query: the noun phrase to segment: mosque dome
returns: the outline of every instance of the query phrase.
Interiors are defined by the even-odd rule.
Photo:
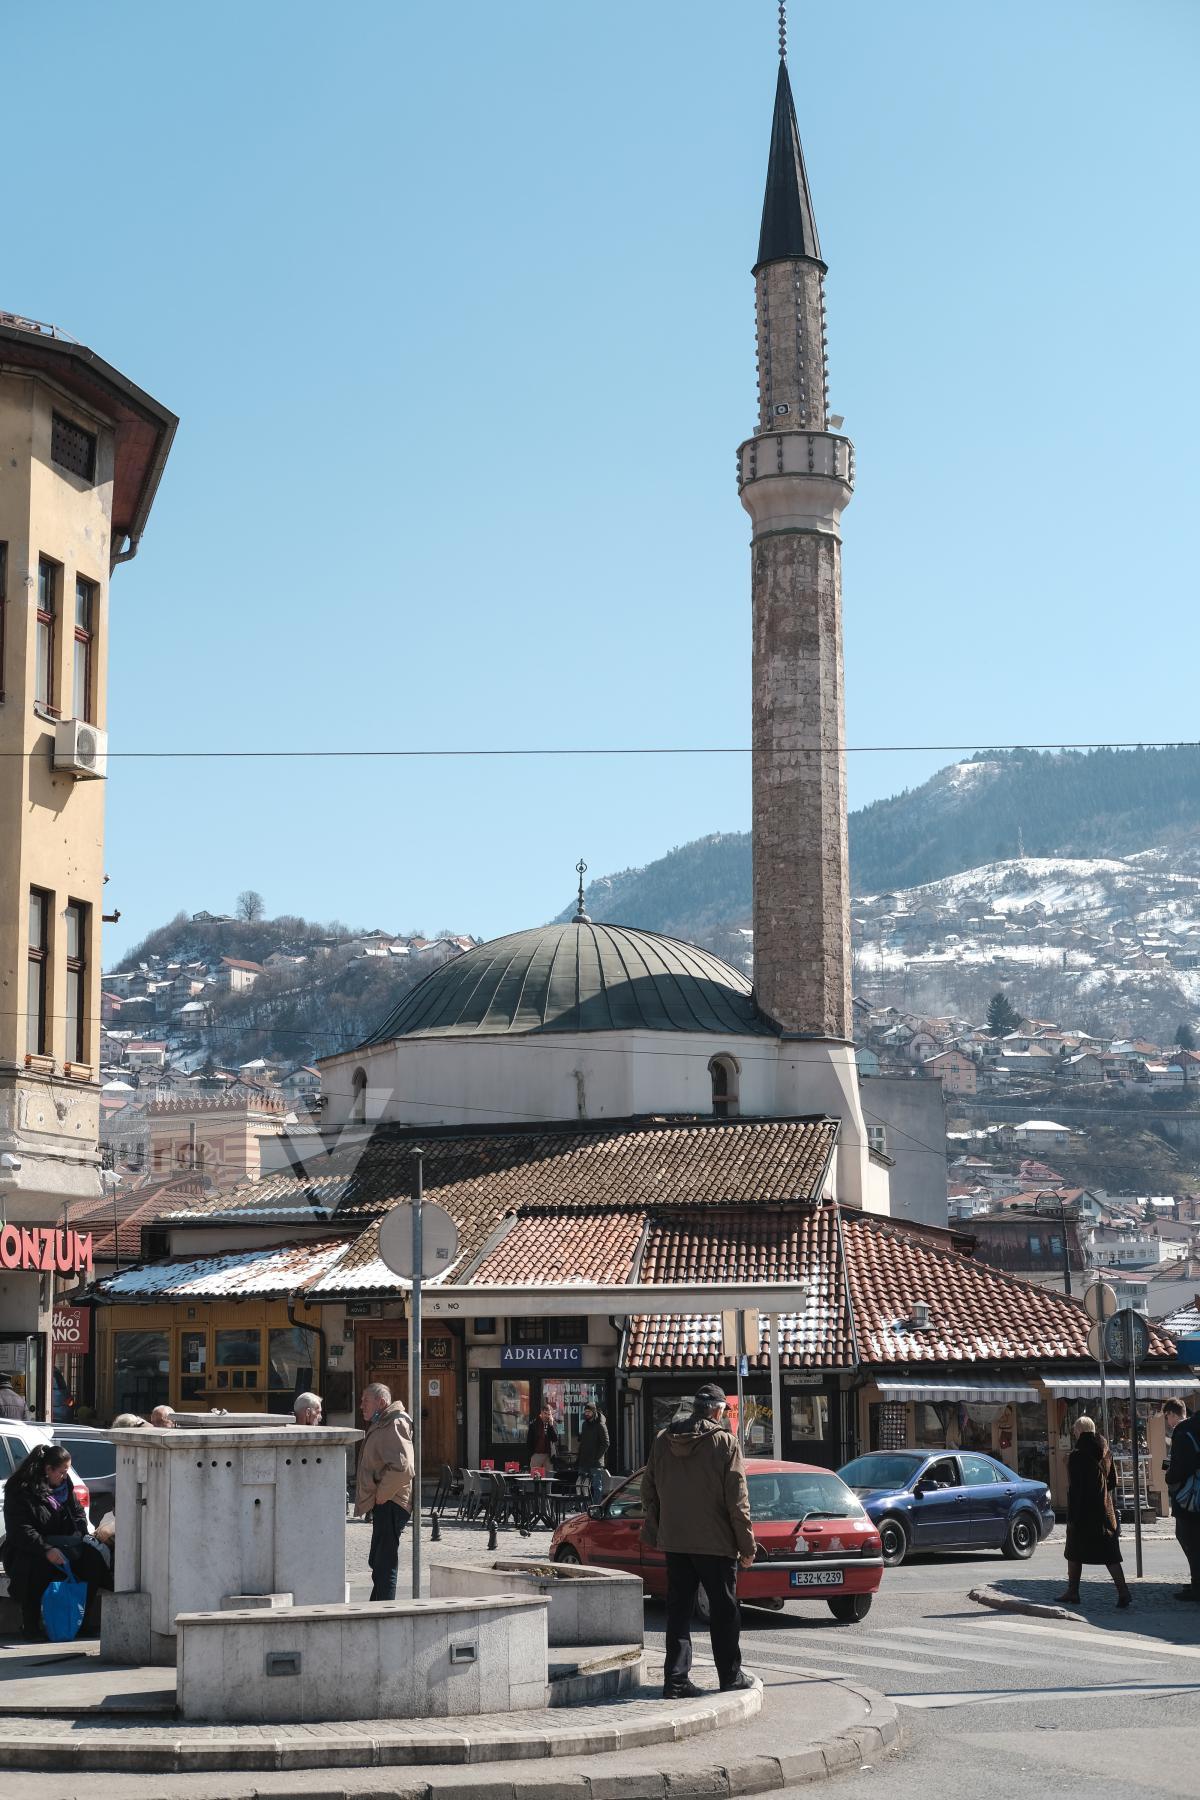
[[[747,1035],[770,1034],[771,1028],[755,1007],[750,982],[727,963],[704,949],[651,932],[577,919],[511,934],[476,947],[433,972],[405,996],[367,1041],[374,1045],[405,1036],[476,1036],[645,1030]]]

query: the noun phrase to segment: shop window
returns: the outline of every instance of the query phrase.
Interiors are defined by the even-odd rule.
[[[547,1319],[540,1318],[513,1318],[508,1321],[508,1341],[513,1344],[522,1345],[540,1345],[548,1342]]]
[[[207,1332],[203,1329],[181,1333],[179,1341],[179,1391],[182,1401],[197,1400],[204,1394],[208,1382],[207,1361]]]
[[[508,1341],[513,1344],[527,1345],[562,1344],[586,1344],[588,1340],[588,1317],[584,1316],[513,1318],[508,1321]]]
[[[142,1331],[120,1331],[114,1333],[113,1372],[113,1414],[128,1411],[147,1417],[156,1405],[169,1403],[169,1341],[166,1332]]]
[[[218,1329],[214,1334],[215,1387],[219,1390],[240,1391],[261,1389],[261,1333],[259,1329]]]
[[[518,1447],[523,1453],[531,1414],[531,1382],[523,1379],[496,1379],[491,1382],[491,1443],[498,1448]]]
[[[558,1455],[573,1456],[577,1451],[584,1406],[589,1403],[594,1405],[600,1413],[604,1413],[607,1383],[603,1380],[552,1377],[543,1379],[541,1385],[541,1402],[550,1406],[554,1423],[559,1435]],[[611,1434],[613,1422],[607,1421]]]
[[[829,1436],[829,1398],[824,1393],[792,1392],[789,1396],[790,1432],[793,1442],[808,1440],[823,1440]]]
[[[268,1330],[268,1385],[269,1411],[291,1412],[294,1396],[313,1387],[316,1374],[316,1333],[300,1325]]]

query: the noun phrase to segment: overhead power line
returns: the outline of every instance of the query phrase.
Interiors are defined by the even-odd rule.
[[[107,750],[108,760],[354,760],[495,759],[748,756],[755,753],[751,745],[567,746],[457,747],[426,746],[369,748],[285,749]],[[996,744],[921,743],[791,746],[777,754],[790,756],[797,754],[825,756],[922,753],[957,754],[1068,751],[1163,749],[1200,749],[1200,740],[1146,739],[1123,741],[1057,741]],[[32,750],[2,751],[0,755],[42,759],[46,754],[45,746]],[[759,754],[774,754],[764,745]]]

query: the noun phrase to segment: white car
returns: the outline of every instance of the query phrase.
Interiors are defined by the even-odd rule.
[[[0,1418],[0,1506],[2,1506],[5,1482],[14,1470],[36,1446],[54,1442],[51,1426],[37,1422]],[[74,1491],[88,1517],[90,1495],[86,1485],[75,1474]],[[4,1533],[0,1522],[0,1549],[2,1549]]]

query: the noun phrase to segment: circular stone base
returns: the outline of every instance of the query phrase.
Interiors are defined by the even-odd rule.
[[[72,1720],[0,1719],[0,1768],[31,1771],[54,1770],[161,1773],[470,1764],[551,1757],[588,1756],[669,1743],[751,1720],[762,1707],[762,1685],[750,1689],[667,1702],[658,1688],[643,1687],[630,1697],[595,1705],[532,1712],[495,1714],[451,1721],[358,1721],[321,1727],[201,1726],[82,1716]]]

